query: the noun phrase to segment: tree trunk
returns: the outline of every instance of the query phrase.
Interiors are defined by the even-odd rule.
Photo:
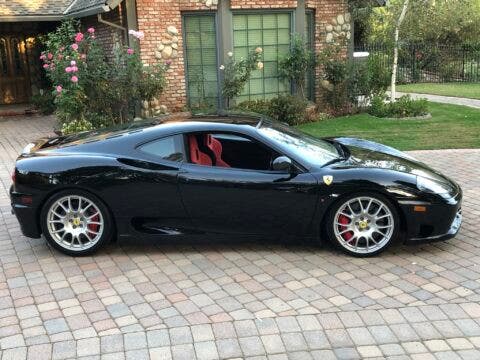
[[[398,47],[400,28],[405,18],[409,3],[409,0],[404,0],[404,1],[401,13],[398,19],[395,27],[394,42],[394,50],[393,63],[391,81],[391,100],[393,103],[396,99],[396,78],[398,63]]]

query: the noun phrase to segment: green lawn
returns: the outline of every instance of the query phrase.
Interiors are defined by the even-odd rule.
[[[480,148],[480,110],[462,106],[430,103],[429,108],[432,115],[432,119],[422,120],[396,120],[376,118],[367,114],[361,114],[325,120],[319,122],[306,124],[298,127],[304,131],[318,137],[345,136],[356,137],[376,141],[403,150],[434,149],[463,148]]]
[[[418,84],[413,84],[401,85],[397,86],[397,90],[401,92],[409,92],[427,94],[431,94],[449,96],[462,97],[476,99],[480,99],[480,83],[445,83],[441,84],[435,83],[420,83]]]

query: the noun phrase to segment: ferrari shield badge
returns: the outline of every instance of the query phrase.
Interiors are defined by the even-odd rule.
[[[329,175],[325,175],[324,177],[323,175],[323,179],[324,183],[328,186],[332,184],[333,180],[333,176]]]

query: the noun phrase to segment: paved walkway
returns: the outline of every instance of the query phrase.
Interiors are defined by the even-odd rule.
[[[414,93],[407,93],[397,92],[397,97],[405,95],[409,95],[415,99],[420,99],[424,98],[432,102],[443,103],[448,104],[463,105],[469,107],[476,108],[480,109],[480,100],[476,99],[473,99],[457,97],[446,96],[426,94]]]
[[[164,240],[156,242],[124,241],[109,246],[94,256],[79,258],[66,257],[48,247],[43,239],[30,239],[22,236],[16,219],[11,215],[7,193],[14,156],[28,140],[50,133],[52,119],[17,119],[0,122],[0,329],[0,358],[5,359],[187,359],[367,359],[480,359],[480,167],[480,150],[419,151],[411,153],[459,181],[465,192],[464,212],[465,222],[457,238],[446,242],[417,246],[395,246],[377,258],[355,259],[326,248],[271,242],[249,243],[224,241],[219,243],[179,243]]]

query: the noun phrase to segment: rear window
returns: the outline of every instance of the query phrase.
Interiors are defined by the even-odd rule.
[[[181,162],[185,160],[185,153],[184,153],[182,137],[178,135],[176,135],[152,141],[139,147],[141,151],[164,160],[172,161],[177,162]]]

